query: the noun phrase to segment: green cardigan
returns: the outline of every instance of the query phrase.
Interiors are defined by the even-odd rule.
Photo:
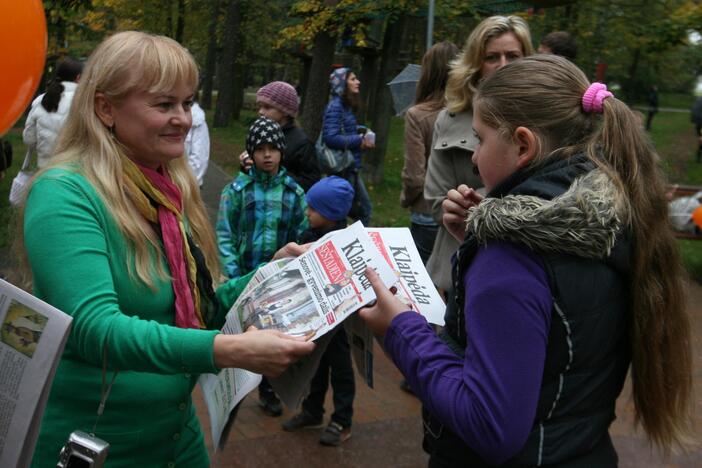
[[[77,429],[92,432],[101,395],[103,353],[108,352],[107,381],[119,370],[95,434],[111,444],[106,466],[208,466],[209,462],[203,437],[190,395],[200,373],[214,373],[218,371],[213,359],[213,343],[217,330],[182,329],[174,326],[174,295],[170,281],[156,280],[156,290],[130,279],[127,266],[131,263],[125,239],[93,186],[80,174],[59,168],[42,174],[33,185],[27,201],[24,222],[25,243],[34,278],[34,294],[73,317],[72,330],[54,380],[33,461],[33,466],[55,466],[60,449],[71,432]],[[223,304],[217,322],[222,323],[227,310],[245,286],[251,275],[221,286],[216,293]],[[166,259],[161,255],[159,259],[168,272]]]

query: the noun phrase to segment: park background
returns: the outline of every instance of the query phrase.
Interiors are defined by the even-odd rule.
[[[41,94],[57,60],[66,55],[84,59],[104,37],[117,30],[136,29],[171,36],[191,50],[201,68],[200,103],[205,108],[212,141],[211,166],[223,178],[234,178],[238,169],[237,156],[243,149],[248,126],[255,117],[255,93],[259,86],[274,80],[285,80],[300,88],[304,105],[298,122],[314,140],[317,135],[328,96],[328,75],[333,65],[351,66],[359,73],[363,95],[360,121],[377,131],[379,149],[366,155],[365,170],[374,211],[374,226],[409,226],[409,212],[399,207],[403,158],[403,118],[395,116],[386,84],[408,63],[418,63],[426,49],[429,2],[417,0],[265,0],[44,0],[49,37],[46,71],[37,92]],[[491,14],[517,14],[530,24],[534,46],[552,30],[567,30],[577,39],[579,50],[576,62],[591,79],[602,78],[617,96],[645,115],[647,90],[655,83],[660,91],[659,113],[655,116],[650,134],[671,183],[702,186],[702,164],[695,162],[696,140],[689,113],[702,73],[702,0],[555,0],[520,2],[505,0],[435,0],[432,41],[450,40],[462,47],[474,25]],[[377,348],[376,387],[373,391],[359,384],[353,438],[337,450],[319,450],[316,433],[282,433],[279,419],[262,416],[253,398],[246,399],[226,449],[213,454],[213,466],[305,466],[427,466],[419,445],[421,426],[418,400],[399,390],[400,374]],[[617,418],[610,430],[624,467],[658,466],[683,467],[702,466],[702,450],[665,460],[649,447],[640,430],[636,431],[629,387],[617,402]],[[24,121],[22,117],[6,135],[14,147],[14,164],[0,182],[0,276],[12,266],[17,211],[8,204],[9,187],[26,152],[21,135]],[[693,278],[702,284],[702,241],[679,240],[684,260]],[[688,303],[694,324],[702,323],[702,286],[691,283]],[[699,324],[695,326],[695,386],[699,389],[702,364]],[[702,398],[697,397],[693,417],[698,429],[702,426]],[[204,426],[209,424],[197,389],[194,397]],[[213,449],[206,431],[209,450]]]
[[[399,207],[403,158],[403,119],[395,115],[387,83],[408,63],[419,63],[429,41],[450,40],[462,47],[472,28],[484,17],[494,14],[514,14],[523,17],[530,26],[535,47],[546,33],[556,30],[568,30],[579,44],[576,62],[590,79],[602,79],[629,105],[645,113],[647,92],[655,84],[660,91],[660,112],[654,117],[651,135],[671,183],[702,186],[702,164],[695,162],[696,141],[689,115],[695,92],[702,93],[702,3],[698,0],[551,0],[522,2],[507,0],[462,1],[458,0],[300,0],[44,0],[49,39],[46,69],[37,93],[42,93],[57,61],[66,55],[84,59],[103,38],[116,30],[137,29],[173,37],[193,53],[202,71],[198,99],[207,113],[212,142],[211,160],[234,178],[237,171],[236,156],[243,150],[246,130],[255,116],[255,90],[273,80],[284,80],[298,87],[302,98],[299,123],[314,142],[320,130],[323,112],[328,99],[328,75],[333,66],[351,66],[361,79],[362,104],[357,118],[377,132],[377,148],[364,156],[364,169],[373,207],[374,226],[409,226],[409,213]],[[7,253],[14,233],[14,212],[8,204],[9,185],[21,165],[26,150],[21,139],[23,117],[7,135],[14,147],[15,163],[0,183],[0,250]],[[680,244],[686,264],[695,279],[702,280],[702,242],[681,239]]]

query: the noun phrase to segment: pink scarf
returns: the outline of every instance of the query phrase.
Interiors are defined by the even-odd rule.
[[[140,212],[148,219],[159,224],[166,257],[172,277],[172,285],[175,296],[176,326],[183,328],[205,328],[199,309],[199,296],[196,284],[196,265],[189,248],[186,238],[182,210],[182,196],[180,190],[171,180],[165,167],[154,170],[127,160],[125,167],[127,178],[134,182],[139,190],[135,202]],[[157,203],[157,219],[155,219],[153,207],[149,200]],[[140,198],[138,194],[145,195]]]

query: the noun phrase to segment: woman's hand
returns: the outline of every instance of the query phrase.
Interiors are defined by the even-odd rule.
[[[300,245],[294,242],[290,242],[276,252],[273,257],[273,260],[276,260],[289,257],[297,257],[305,253],[309,249],[312,244],[310,243]]]
[[[369,139],[363,138],[362,138],[360,147],[362,150],[371,149],[375,148],[375,143],[368,140]]]
[[[384,285],[373,268],[367,267],[365,271],[366,276],[370,282],[376,295],[376,303],[372,306],[363,308],[359,310],[359,314],[369,328],[375,335],[384,336],[394,317],[405,311],[409,310],[407,305],[403,303],[394,296],[394,292],[389,289]]]
[[[292,364],[302,357],[311,353],[316,345],[302,337],[293,337],[274,330],[258,330],[254,329],[238,335],[219,334],[215,336],[214,345],[214,356],[215,364],[219,369],[233,367],[246,369],[250,371],[272,377],[279,376]]]
[[[460,242],[462,242],[465,236],[466,225],[466,221],[468,214],[468,209],[479,204],[484,197],[472,188],[463,184],[455,189],[450,190],[447,194],[447,198],[442,202],[443,216],[443,222],[444,226],[450,234]]]
[[[241,168],[244,172],[248,172],[253,165],[253,160],[251,156],[245,151],[239,155],[240,166]]]

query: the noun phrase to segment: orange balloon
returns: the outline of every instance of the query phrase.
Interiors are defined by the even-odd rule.
[[[695,223],[698,228],[702,229],[702,205],[693,210],[692,217],[694,223]]]
[[[47,48],[47,32],[42,0],[0,0],[0,16],[3,20],[0,29],[0,57],[3,62],[3,69],[0,81],[0,136],[4,135],[22,114],[32,98],[40,81],[45,61]]]

